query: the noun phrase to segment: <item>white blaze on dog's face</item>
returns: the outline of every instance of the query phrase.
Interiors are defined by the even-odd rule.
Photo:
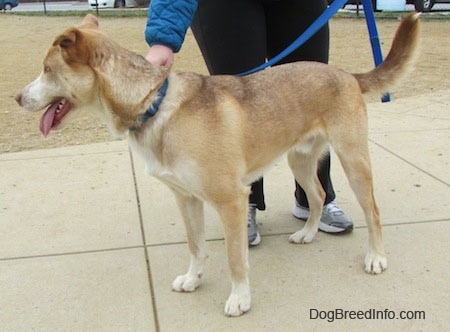
[[[83,40],[81,33],[75,28],[67,31],[56,39],[46,56],[43,65],[43,70],[39,76],[22,90],[15,98],[19,104],[27,110],[34,112],[48,108],[41,119],[40,125],[40,129],[46,137],[50,130],[58,126],[66,115],[73,112],[84,105],[91,103],[96,94],[97,89],[95,88],[96,80],[95,74],[91,67],[87,65],[87,61],[86,56],[80,56],[80,54],[86,54],[80,51]]]

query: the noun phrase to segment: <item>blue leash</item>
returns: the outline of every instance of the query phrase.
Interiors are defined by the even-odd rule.
[[[338,10],[344,6],[347,0],[334,0],[322,14],[318,17],[314,23],[310,26],[291,44],[284,50],[276,56],[263,64],[250,70],[237,74],[237,76],[245,76],[257,72],[275,64],[296,50],[314,35],[319,30],[336,14]],[[375,64],[377,66],[381,64],[383,60],[375,19],[373,11],[372,0],[362,0],[363,5],[373,53]],[[383,102],[390,101],[390,97],[387,93],[382,100]]]
[[[366,19],[367,26],[368,28],[370,41],[371,43],[375,66],[379,66],[383,62],[383,58],[377,28],[375,20],[373,8],[371,0],[363,0],[363,7]],[[382,102],[390,102],[390,94],[386,93],[382,98]]]
[[[311,25],[291,44],[284,50],[276,56],[271,59],[263,64],[257,67],[242,73],[236,75],[239,76],[245,76],[257,72],[275,64],[296,50],[308,40],[330,20],[341,7],[343,7],[347,0],[334,0],[324,12],[317,18],[315,22]]]

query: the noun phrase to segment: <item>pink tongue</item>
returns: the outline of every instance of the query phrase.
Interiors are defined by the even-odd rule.
[[[52,104],[46,112],[45,112],[40,121],[40,130],[46,138],[50,130],[51,130],[55,115],[57,108],[58,110],[59,102],[55,102],[57,103]]]

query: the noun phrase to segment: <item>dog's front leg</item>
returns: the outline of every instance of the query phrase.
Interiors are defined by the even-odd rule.
[[[224,227],[226,248],[227,252],[228,263],[230,270],[232,282],[232,288],[231,293],[225,305],[224,312],[226,316],[239,316],[251,309],[251,299],[248,275],[249,268],[248,259],[248,244],[246,219],[247,209],[248,191],[247,195],[243,195],[232,202],[222,203],[217,208]]]
[[[321,149],[320,142],[316,142],[317,147],[309,154],[302,153],[302,150],[294,150],[288,153],[288,162],[296,180],[305,191],[309,203],[310,215],[304,227],[290,236],[289,241],[293,243],[310,243],[316,235],[322,213],[322,209],[325,197],[325,193],[321,185],[317,175],[317,160],[319,157]]]
[[[191,255],[189,268],[187,273],[176,278],[172,284],[172,290],[180,292],[193,292],[200,284],[202,275],[203,275],[204,264],[208,256],[206,248],[206,243],[204,227],[204,219],[203,202],[195,197],[185,195],[173,190],[176,197],[177,201],[185,226],[190,254]]]

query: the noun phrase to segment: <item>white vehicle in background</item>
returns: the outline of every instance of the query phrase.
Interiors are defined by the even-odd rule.
[[[449,4],[450,0],[405,0],[405,3],[414,5],[416,11],[419,12],[429,12],[435,4]],[[358,5],[362,4],[362,0],[349,0],[346,4]],[[372,4],[374,9],[378,9],[377,2],[377,0],[372,0]],[[335,0],[328,0],[328,4],[329,4]]]
[[[88,0],[88,2],[91,8],[102,8],[116,8],[135,7],[136,5],[136,1],[134,0]]]

